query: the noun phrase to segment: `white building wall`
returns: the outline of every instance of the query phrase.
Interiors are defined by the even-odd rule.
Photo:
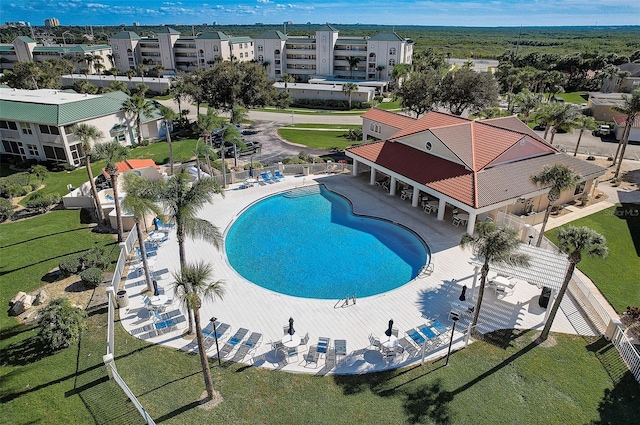
[[[324,75],[331,76],[334,72],[334,48],[338,38],[338,31],[316,31],[316,52],[315,50],[316,57],[316,75]]]

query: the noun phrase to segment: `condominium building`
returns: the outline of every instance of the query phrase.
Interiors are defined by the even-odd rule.
[[[44,26],[47,27],[56,27],[60,26],[60,23],[58,19],[56,18],[49,18],[44,20]]]
[[[413,43],[410,39],[403,38],[396,33],[379,33],[369,37],[339,37],[339,31],[327,23],[319,28],[313,36],[289,36],[279,31],[266,31],[254,38],[256,48],[255,59],[264,65],[270,78],[279,79],[285,74],[291,74],[298,82],[305,82],[314,77],[334,77],[344,79],[390,81],[394,65],[412,63]]]
[[[99,95],[80,94],[73,92],[46,89],[36,90],[25,90],[0,87],[0,153],[16,156],[25,159],[47,160],[79,165],[85,156],[82,142],[74,135],[74,124],[84,123],[97,127],[102,133],[105,141],[116,139],[123,145],[129,145],[136,139],[136,126],[131,116],[127,116],[123,110],[123,104],[129,97],[121,92],[112,92]],[[163,128],[159,114],[155,114],[151,117],[142,116],[142,136],[146,139],[158,139]]]
[[[129,69],[135,69],[140,63],[150,67],[161,66],[165,74],[174,74],[179,70],[188,72],[200,68],[208,68],[217,61],[231,60],[243,62],[254,60],[254,41],[248,37],[231,37],[220,31],[205,32],[194,36],[182,36],[179,32],[164,26],[158,33],[150,37],[140,37],[137,33],[128,31],[119,32],[110,38],[110,44],[113,50],[114,66],[123,72]]]
[[[83,69],[87,69],[89,74],[97,73],[96,65],[100,63],[101,69],[110,68],[110,61],[111,47],[107,45],[53,45],[47,46],[39,45],[31,37],[25,36],[19,36],[10,44],[0,44],[0,69],[13,69],[13,62],[43,62],[48,59],[55,59],[68,58],[75,66],[74,72],[80,73]]]

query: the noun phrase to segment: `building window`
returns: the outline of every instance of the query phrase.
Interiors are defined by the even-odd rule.
[[[390,59],[388,65],[389,63],[390,68],[391,67],[395,66],[395,59]]]
[[[389,55],[395,55],[396,53],[396,48],[393,47],[389,49]]]
[[[64,149],[60,147],[55,147],[44,145],[43,148],[44,148],[45,156],[48,159],[56,161],[65,161],[66,163],[66,155]]]
[[[81,144],[76,144],[69,147],[71,153],[72,159],[73,164],[76,165],[80,164],[82,158],[81,154],[82,154]]]
[[[262,45],[258,45],[257,47],[257,51],[259,52],[263,52],[263,47]]]
[[[30,156],[34,157],[38,157],[39,155],[39,151],[37,145],[29,144],[27,144],[28,151]]]
[[[17,130],[17,126],[15,122],[1,120],[0,123],[0,129],[4,129]]]
[[[5,153],[10,154],[17,155],[21,155],[21,144],[17,142],[14,141],[2,140],[2,142]]]
[[[586,181],[581,181],[575,188],[574,195],[578,195],[583,193],[586,185]]]
[[[259,55],[258,57],[258,61],[261,62],[265,61],[264,60],[264,59],[263,55]]]
[[[213,51],[216,52],[219,50],[217,45],[214,45],[213,47]]]
[[[25,122],[20,122],[20,125],[22,133],[26,135],[32,135],[33,133],[32,129],[30,124]]]
[[[40,132],[43,134],[60,135],[58,127],[45,125],[39,125]]]

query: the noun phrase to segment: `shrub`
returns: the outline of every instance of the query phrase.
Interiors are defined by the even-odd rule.
[[[14,207],[10,200],[4,198],[0,198],[0,222],[3,222],[12,218],[14,214]]]
[[[98,268],[93,267],[85,270],[80,273],[80,277],[85,285],[90,288],[95,288],[99,286],[104,280],[104,273]]]
[[[51,351],[55,351],[67,347],[71,344],[77,342],[82,331],[86,329],[86,312],[76,307],[72,306],[68,300],[63,298],[58,298],[50,302],[49,305],[42,309],[38,321],[38,325],[39,329],[38,336],[45,347]]]
[[[102,270],[106,270],[109,266],[111,260],[109,256],[104,248],[94,248],[84,254],[81,258],[82,263],[81,268],[97,268]]]
[[[59,269],[64,277],[68,277],[79,272],[81,267],[81,257],[78,255],[74,255],[63,258],[59,265]]]
[[[37,195],[35,196],[26,203],[26,208],[33,210],[39,213],[43,213],[47,211],[52,205],[57,205],[60,201],[60,196],[57,194],[52,194],[44,196],[35,194]]]
[[[309,154],[306,152],[303,151],[299,153],[298,158],[306,162],[311,162],[311,158]]]
[[[299,158],[286,158],[282,160],[283,164],[308,164],[308,162]]]

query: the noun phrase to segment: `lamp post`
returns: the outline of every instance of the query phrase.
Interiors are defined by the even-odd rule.
[[[456,324],[459,319],[456,315],[452,317],[453,325],[450,340],[448,348],[448,351],[445,363],[445,366],[447,366],[449,361],[449,356],[450,356],[453,338],[456,326]]]
[[[217,356],[218,360],[219,366],[221,366],[221,362],[219,352],[218,338],[217,335],[216,322],[217,318],[216,317],[212,317],[210,320],[213,324],[214,337],[215,339]]]

